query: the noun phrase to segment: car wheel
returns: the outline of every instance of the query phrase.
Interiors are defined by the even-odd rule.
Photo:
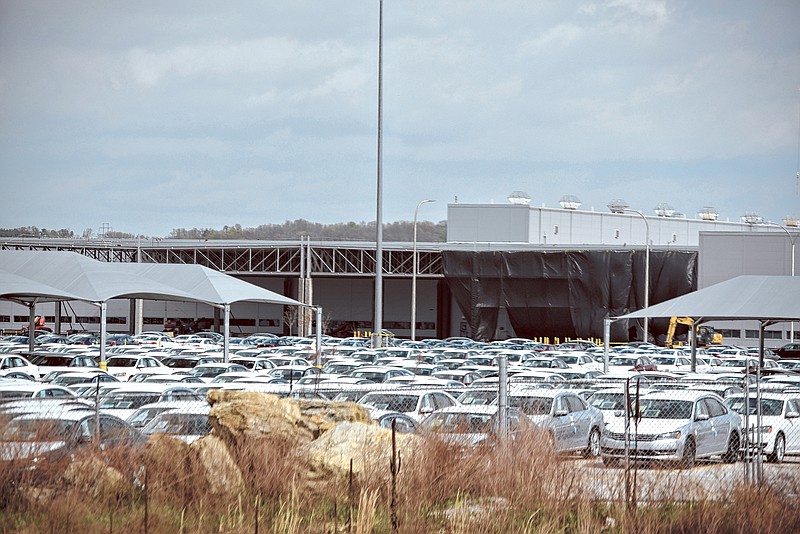
[[[585,458],[592,458],[596,457],[600,455],[600,434],[599,430],[595,426],[590,433],[587,448],[582,451],[582,456]]]
[[[785,438],[783,434],[777,434],[775,442],[774,449],[772,453],[768,455],[768,461],[774,463],[780,463],[784,461],[785,455],[786,444],[785,443]]]
[[[681,461],[681,467],[686,469],[692,468],[695,464],[696,460],[696,448],[694,440],[692,438],[688,438],[684,445],[683,451],[683,455]]]
[[[739,444],[740,442],[738,434],[734,432],[731,435],[728,442],[728,447],[726,451],[722,457],[723,462],[728,463],[733,463],[737,461],[739,457]]]

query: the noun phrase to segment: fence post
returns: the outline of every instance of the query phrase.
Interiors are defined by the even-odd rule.
[[[499,434],[504,440],[508,435],[509,428],[508,419],[508,362],[507,355],[502,354],[497,357],[499,369],[498,398],[498,408]]]

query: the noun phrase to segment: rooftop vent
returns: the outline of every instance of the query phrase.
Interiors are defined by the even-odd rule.
[[[611,212],[620,214],[624,212],[629,206],[624,200],[620,199],[612,199],[607,205]]]
[[[748,224],[762,224],[764,221],[763,217],[762,217],[756,213],[751,211],[746,211],[741,217],[741,221]]]
[[[560,204],[562,208],[572,210],[577,210],[581,206],[581,202],[576,196],[570,195],[565,195],[560,199]]]
[[[513,191],[508,197],[508,201],[512,204],[523,205],[527,205],[531,202],[531,197],[523,191]]]
[[[673,217],[675,213],[674,208],[670,204],[666,203],[659,203],[654,209],[655,214],[659,217]]]
[[[698,211],[698,216],[701,220],[710,221],[716,221],[720,215],[714,207],[703,207]]]

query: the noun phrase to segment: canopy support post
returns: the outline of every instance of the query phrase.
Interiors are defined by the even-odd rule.
[[[228,364],[229,358],[229,349],[230,327],[230,304],[227,303],[223,305],[223,333],[224,337],[223,344],[223,361]]]

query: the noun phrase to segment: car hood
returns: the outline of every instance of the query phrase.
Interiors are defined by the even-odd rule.
[[[631,419],[629,431],[632,435],[636,432],[639,434],[659,434],[673,431],[685,426],[690,422],[686,419],[663,419],[648,418],[641,419],[637,426]],[[625,421],[624,417],[620,417],[609,420],[606,428],[606,432],[621,433],[625,432]]]

